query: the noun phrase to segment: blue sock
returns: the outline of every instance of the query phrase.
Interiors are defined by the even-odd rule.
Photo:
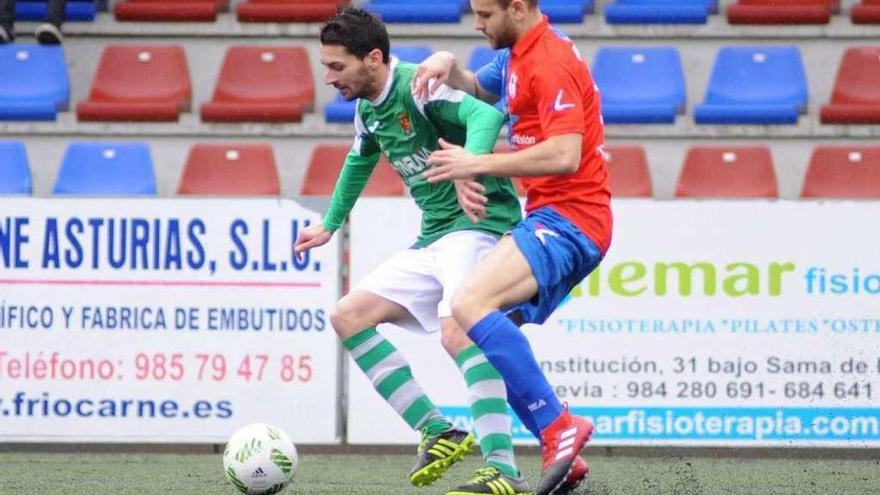
[[[540,368],[525,336],[519,328],[499,311],[492,311],[468,330],[468,335],[483,352],[492,365],[499,371],[508,387],[525,403],[533,418],[538,429],[542,430],[559,416],[564,409]]]
[[[507,390],[507,398],[508,402],[524,426],[541,442],[540,431],[527,406],[527,403],[512,391],[508,385]]]

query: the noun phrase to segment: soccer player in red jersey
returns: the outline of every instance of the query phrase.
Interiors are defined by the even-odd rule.
[[[433,168],[423,174],[430,182],[469,178],[486,175],[520,177],[527,192],[526,218],[496,245],[459,289],[452,303],[453,316],[505,379],[510,403],[542,444],[543,463],[538,495],[567,493],[583,480],[589,469],[579,455],[592,433],[593,427],[586,419],[573,415],[562,405],[544,376],[527,340],[515,323],[543,323],[568,293],[598,265],[611,242],[612,222],[599,94],[586,65],[572,41],[549,24],[535,0],[470,0],[477,27],[499,51],[493,61],[473,74],[460,68],[450,53],[440,52],[422,63],[413,86],[417,94],[428,92],[440,81],[492,102],[502,100],[508,113],[509,139],[516,152],[478,156],[444,142],[428,159]]]

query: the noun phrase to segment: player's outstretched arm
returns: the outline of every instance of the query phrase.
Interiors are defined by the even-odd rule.
[[[467,93],[489,103],[493,103],[498,100],[498,96],[481,87],[475,73],[462,68],[457,62],[453,54],[445,51],[437,51],[420,63],[411,83],[413,95],[420,101],[425,101],[439,89],[444,84]]]
[[[301,255],[312,248],[324,245],[332,238],[333,232],[327,230],[323,224],[319,223],[308,227],[300,231],[294,243],[293,251],[296,256],[297,260],[301,260]]]
[[[522,177],[556,175],[568,175],[576,172],[580,162],[582,134],[564,134],[551,137],[544,141],[529,148],[512,153],[485,155],[475,155],[461,147],[441,140],[441,149],[432,153],[427,161],[431,168],[422,174],[431,183],[465,178],[482,175],[510,177]]]

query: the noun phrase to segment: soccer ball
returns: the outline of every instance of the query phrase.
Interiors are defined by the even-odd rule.
[[[243,427],[236,431],[228,441],[223,454],[223,468],[225,476],[240,492],[250,495],[269,495],[279,493],[291,482],[297,468],[298,460],[296,448],[287,435],[277,427],[261,423],[255,423]]]

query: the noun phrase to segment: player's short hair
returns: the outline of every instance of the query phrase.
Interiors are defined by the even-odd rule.
[[[500,6],[504,9],[508,8],[512,0],[498,0]],[[526,4],[528,4],[529,7],[533,8],[537,6],[538,2],[538,0],[524,0]]]
[[[340,45],[345,47],[347,51],[361,60],[374,49],[380,49],[383,57],[383,62],[387,64],[389,60],[390,41],[385,25],[378,17],[362,9],[349,7],[340,11],[321,28],[320,35],[320,42],[324,45]]]

